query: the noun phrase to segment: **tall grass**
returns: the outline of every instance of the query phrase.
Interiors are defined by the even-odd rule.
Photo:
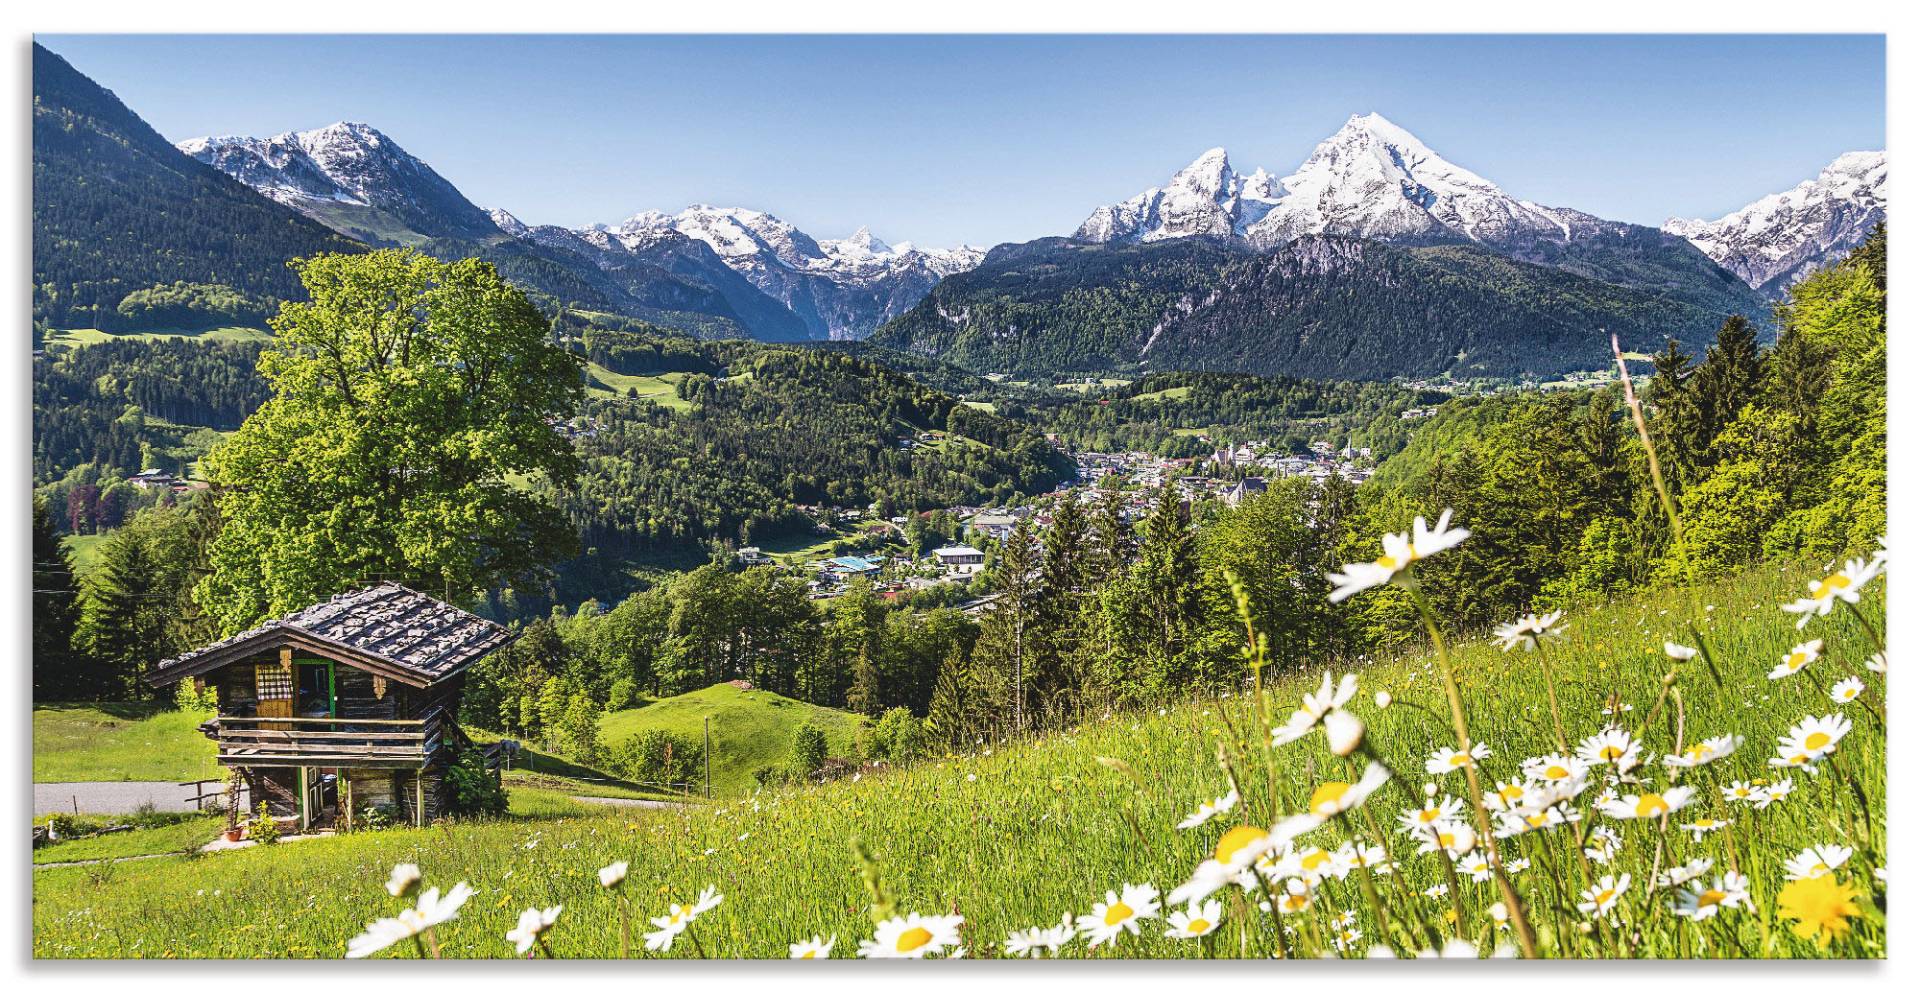
[[[1270,750],[1259,697],[1247,692],[1140,713],[1113,713],[1075,730],[825,786],[770,792],[707,808],[397,830],[181,861],[143,861],[101,870],[58,868],[35,874],[34,950],[38,956],[337,956],[368,921],[399,907],[380,885],[395,862],[418,862],[429,886],[468,881],[478,893],[437,935],[447,956],[505,956],[517,913],[530,906],[566,906],[547,942],[558,956],[611,956],[620,953],[620,912],[594,872],[614,860],[632,864],[621,893],[648,916],[716,885],[726,901],[693,924],[711,956],[785,956],[790,942],[834,935],[840,956],[873,933],[869,893],[848,850],[851,838],[863,841],[901,912],[960,913],[968,955],[995,956],[1008,932],[1087,912],[1107,890],[1147,881],[1166,891],[1186,879],[1232,823],[1267,826],[1266,811],[1299,812],[1320,782],[1353,774],[1316,736]],[[1547,646],[1568,734],[1577,739],[1602,727],[1613,704],[1648,754],[1642,773],[1663,789],[1670,778],[1701,787],[1700,803],[1666,820],[1612,821],[1590,807],[1598,786],[1577,799],[1580,822],[1499,843],[1543,956],[1884,956],[1879,868],[1886,862],[1884,729],[1854,704],[1833,704],[1826,692],[1844,664],[1858,668],[1873,650],[1859,623],[1839,609],[1800,633],[1779,605],[1803,590],[1809,566],[1771,567],[1689,591],[1658,591],[1570,616],[1564,637]],[[1398,870],[1393,875],[1330,877],[1312,888],[1312,907],[1275,924],[1236,885],[1221,890],[1222,925],[1202,940],[1167,939],[1159,920],[1094,951],[1076,940],[1060,956],[1270,956],[1283,933],[1287,954],[1359,956],[1378,945],[1409,955],[1461,934],[1482,954],[1514,939],[1488,912],[1501,899],[1494,883],[1454,875],[1453,894],[1425,894],[1443,880],[1443,865],[1396,828],[1396,814],[1425,802],[1424,785],[1464,798],[1463,776],[1427,776],[1423,756],[1458,741],[1432,654],[1359,667],[1360,691],[1348,707],[1365,721],[1367,745],[1397,776],[1364,804]],[[1485,785],[1515,777],[1524,758],[1558,750],[1538,657],[1482,642],[1450,646],[1467,732],[1494,752],[1478,766]],[[1777,907],[1787,858],[1820,843],[1855,848],[1837,874],[1863,891],[1848,928],[1825,945],[1796,935]],[[1648,885],[1654,869],[1699,858],[1750,877],[1752,903],[1695,923],[1675,916],[1669,888]],[[1853,730],[1816,774],[1767,767],[1774,738],[1804,716],[1841,710],[1853,716]],[[1243,753],[1259,770],[1238,808],[1195,830],[1174,827],[1198,803],[1228,791],[1221,754]],[[1746,736],[1733,755],[1697,771],[1668,774],[1658,756],[1720,733]],[[1698,664],[1681,665],[1667,692],[1665,641],[1682,639],[1697,600],[1699,633],[1712,644],[1721,685]],[[1791,776],[1793,793],[1763,810],[1718,800],[1718,785]],[[1615,910],[1599,920],[1576,908],[1588,875],[1633,875]],[[1766,673],[1803,635],[1826,638],[1826,657],[1799,675],[1773,682]],[[1265,676],[1274,722],[1321,679],[1318,671]],[[1587,864],[1574,841],[1602,824],[1618,831],[1622,848],[1608,865]],[[1365,820],[1342,818],[1298,840],[1332,850],[1354,829],[1378,843]],[[1677,825],[1703,811],[1733,823],[1696,841]],[[1877,587],[1861,605],[1872,624],[1884,615]],[[1384,710],[1371,701],[1383,689],[1394,699]],[[681,940],[671,956],[697,953]]]

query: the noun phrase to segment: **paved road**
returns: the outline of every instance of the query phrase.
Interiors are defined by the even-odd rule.
[[[34,812],[36,816],[57,812],[73,812],[77,801],[79,812],[101,814],[131,813],[147,802],[157,811],[191,811],[196,808],[190,799],[195,790],[173,782],[130,781],[126,782],[106,782],[34,783]]]

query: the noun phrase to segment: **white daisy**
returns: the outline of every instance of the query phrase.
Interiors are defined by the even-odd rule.
[[[1157,917],[1160,909],[1158,890],[1150,884],[1125,885],[1119,895],[1109,889],[1105,901],[1096,901],[1091,912],[1077,918],[1081,931],[1087,935],[1090,948],[1114,941],[1122,931],[1137,935],[1140,921]]]
[[[1839,571],[1820,580],[1808,582],[1809,596],[1781,606],[1784,611],[1802,615],[1796,626],[1803,628],[1813,616],[1825,616],[1830,613],[1836,600],[1857,604],[1865,585],[1880,574],[1884,560],[1877,558],[1864,562],[1858,558],[1848,561]]]
[[[1536,650],[1542,640],[1562,636],[1565,628],[1557,626],[1565,611],[1556,611],[1542,616],[1530,613],[1509,624],[1497,626],[1494,631],[1496,642],[1502,646],[1503,651],[1509,651],[1518,646],[1522,646],[1528,651]]]
[[[940,915],[924,916],[918,913],[910,913],[904,917],[895,917],[877,924],[874,938],[860,943],[857,953],[861,958],[922,958],[960,943],[958,931],[964,920],[960,915]]]
[[[365,958],[401,940],[416,936],[457,917],[458,911],[474,892],[464,881],[457,884],[442,897],[437,887],[427,889],[421,893],[415,906],[404,909],[395,917],[378,919],[369,924],[365,931],[349,940],[347,958]]]
[[[1176,939],[1196,939],[1211,934],[1219,925],[1223,906],[1216,900],[1209,900],[1203,905],[1196,907],[1190,905],[1186,910],[1176,910],[1169,915],[1167,921],[1169,925],[1164,935]]]
[[[1622,896],[1627,890],[1631,881],[1631,875],[1624,874],[1619,876],[1607,875],[1597,879],[1594,885],[1581,893],[1581,899],[1577,907],[1580,911],[1596,918],[1605,916],[1613,911]]]
[[[515,945],[517,955],[527,955],[538,940],[539,936],[552,928],[562,910],[562,906],[556,905],[544,910],[529,907],[520,914],[515,928],[506,933],[506,939]]]
[[[1815,639],[1794,646],[1768,674],[1769,680],[1778,680],[1798,673],[1819,659],[1823,646],[1823,640]]]
[[[1427,772],[1432,775],[1443,775],[1483,760],[1491,755],[1491,749],[1483,742],[1475,742],[1467,749],[1443,748],[1435,751],[1428,757],[1425,766]]]
[[[817,935],[809,939],[789,945],[789,958],[797,960],[813,960],[830,958],[837,936],[831,936],[823,941]]]
[[[1789,881],[1817,878],[1835,872],[1851,857],[1853,849],[1842,845],[1818,845],[1785,859],[1786,877]]]
[[[1736,735],[1722,735],[1687,746],[1678,754],[1665,755],[1662,760],[1666,766],[1677,768],[1696,768],[1732,754],[1744,741],[1743,737]]]
[[[1694,787],[1678,786],[1659,792],[1629,794],[1613,800],[1601,806],[1601,811],[1617,819],[1653,818],[1663,817],[1689,804],[1695,793]]]
[[[1703,880],[1693,881],[1690,887],[1681,891],[1672,907],[1675,914],[1698,921],[1712,917],[1722,909],[1743,906],[1749,910],[1753,908],[1745,877],[1736,872],[1728,871],[1716,883]]]
[[[1424,516],[1416,516],[1411,534],[1389,533],[1382,537],[1383,555],[1370,562],[1346,564],[1340,574],[1331,574],[1326,577],[1335,587],[1329,598],[1334,602],[1339,602],[1355,594],[1396,580],[1414,562],[1458,545],[1470,536],[1468,530],[1450,527],[1451,509],[1441,512],[1434,529],[1428,530]]]
[[[1865,688],[1865,683],[1856,676],[1848,676],[1836,682],[1830,690],[1830,698],[1837,704],[1845,705],[1857,699]]]
[[[1220,814],[1231,810],[1237,805],[1239,798],[1237,790],[1231,789],[1228,793],[1214,800],[1202,802],[1195,811],[1176,825],[1178,829],[1191,829],[1202,825]]]

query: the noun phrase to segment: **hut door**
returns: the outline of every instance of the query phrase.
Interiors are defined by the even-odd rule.
[[[256,717],[293,717],[294,683],[292,672],[278,664],[260,664],[255,666]],[[260,723],[260,729],[286,730],[293,729],[291,723]]]

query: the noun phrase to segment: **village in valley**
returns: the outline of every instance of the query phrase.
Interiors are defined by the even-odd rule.
[[[733,551],[740,566],[788,568],[804,572],[811,597],[828,600],[846,592],[853,580],[866,580],[885,599],[923,590],[958,588],[970,592],[961,607],[971,612],[988,607],[993,599],[985,588],[973,588],[987,571],[995,550],[1024,518],[1038,535],[1052,524],[1052,507],[1072,499],[1091,511],[1110,492],[1120,493],[1122,515],[1130,525],[1147,517],[1162,486],[1177,486],[1185,503],[1213,500],[1232,508],[1267,489],[1269,479],[1302,478],[1318,483],[1336,475],[1357,486],[1373,475],[1375,460],[1371,447],[1336,446],[1329,440],[1312,441],[1304,454],[1279,449],[1253,440],[1220,448],[1205,457],[1166,457],[1143,452],[1068,451],[1059,436],[1049,434],[1048,441],[1072,456],[1077,474],[1051,492],[1013,505],[991,507],[960,505],[915,514],[924,522],[938,513],[959,525],[955,541],[918,553],[908,546],[909,516],[880,517],[876,506],[864,510],[800,506],[795,509],[810,516],[831,518],[835,525],[815,524],[816,537],[850,535],[878,548],[797,559],[749,545]],[[948,433],[935,431],[901,442],[902,447],[945,443]],[[1434,416],[1434,408],[1411,407],[1400,415],[1411,420]]]

